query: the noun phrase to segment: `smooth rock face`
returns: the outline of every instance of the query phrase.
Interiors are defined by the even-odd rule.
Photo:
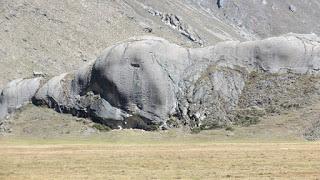
[[[320,40],[315,34],[307,35],[289,34],[279,37],[268,38],[264,40],[239,43],[240,42],[228,42],[218,43],[216,46],[214,59],[221,65],[231,67],[236,65],[241,66],[250,71],[255,70],[261,70],[272,73],[288,72],[289,71],[299,73],[311,73],[314,71],[318,71],[320,63]]]
[[[233,122],[235,117],[233,113],[237,110],[240,98],[246,89],[249,75],[254,72],[259,72],[269,74],[286,74],[290,73],[305,74],[313,74],[317,76],[320,64],[320,39],[314,35],[305,35],[290,34],[258,41],[241,42],[233,41],[220,43],[209,47],[193,49],[182,48],[163,39],[155,37],[144,37],[134,38],[107,48],[98,59],[75,72],[60,75],[51,79],[40,88],[40,78],[23,81],[19,80],[11,82],[1,95],[0,104],[2,117],[6,112],[26,103],[33,97],[33,102],[38,105],[45,104],[59,112],[68,113],[82,117],[89,117],[95,121],[108,125],[113,128],[137,128],[154,129],[147,126],[155,124],[166,128],[166,121],[172,116],[176,116],[184,124],[192,126],[201,126],[205,128],[219,127]],[[14,92],[29,88],[29,84],[35,84],[27,94],[19,95]],[[16,102],[10,106],[6,104]],[[19,101],[14,100],[18,97]]]
[[[176,111],[177,102],[176,98],[177,86],[184,69],[190,65],[188,58],[188,54],[187,50],[176,45],[170,43],[162,39],[147,38],[145,39],[131,41],[109,48],[102,56],[98,58],[93,67],[91,85],[95,93],[99,94],[113,106],[123,109],[132,114],[142,114],[149,119],[159,120],[167,117]]]
[[[42,79],[43,78],[35,78],[31,79],[19,79],[12,81],[9,83],[7,85],[1,92],[0,99],[0,119],[4,118],[9,114],[29,103],[34,96],[37,91],[40,87]]]

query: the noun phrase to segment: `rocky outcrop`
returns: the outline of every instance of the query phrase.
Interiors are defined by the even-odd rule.
[[[3,89],[2,89],[0,97],[0,119],[4,118],[9,114],[29,103],[34,96],[41,85],[42,78],[34,78],[32,79],[18,79],[11,82]]]
[[[36,104],[46,104],[60,112],[72,112],[76,113],[80,111],[81,116],[87,116],[92,117],[113,127],[121,126],[122,127],[126,125],[125,119],[133,115],[141,116],[148,123],[161,123],[177,110],[177,100],[176,95],[179,90],[178,84],[181,80],[182,74],[185,68],[192,64],[188,60],[188,50],[178,46],[160,38],[144,37],[145,38],[133,39],[128,41],[108,48],[94,63],[72,74],[64,74],[53,78],[41,88],[39,90],[35,97]],[[88,93],[93,96],[87,96]]]
[[[134,38],[107,48],[95,61],[75,72],[63,74],[52,78],[43,85],[40,85],[41,78],[13,81],[2,91],[0,104],[2,117],[11,112],[18,107],[32,100],[35,105],[46,105],[61,113],[69,113],[81,117],[87,117],[97,122],[105,124],[113,128],[141,128],[151,130],[157,127],[167,128],[167,121],[173,118],[178,119],[180,124],[207,129],[224,126],[228,124],[236,122],[241,118],[248,119],[243,113],[250,109],[263,109],[269,107],[267,101],[257,93],[259,87],[275,91],[275,99],[285,93],[290,92],[287,100],[304,92],[300,91],[291,91],[292,84],[304,87],[310,87],[310,97],[318,92],[319,83],[311,78],[317,78],[320,67],[320,39],[314,35],[308,35],[288,34],[283,36],[257,41],[241,42],[235,41],[223,42],[210,47],[190,49],[184,48],[157,37],[144,37]],[[291,78],[292,83],[275,84],[282,76],[286,82]],[[264,77],[264,75],[270,77],[257,81],[258,88],[253,81],[254,77]],[[316,83],[303,84],[304,80],[299,76]],[[31,89],[21,94],[17,93],[22,89]],[[289,75],[294,73],[294,78]],[[279,78],[273,78],[276,74]]]
[[[181,18],[174,14],[170,13],[165,13],[152,9],[154,8],[148,7],[146,9],[151,15],[160,17],[162,22],[169,26],[173,29],[176,30],[186,37],[191,41],[201,46],[203,46],[204,43],[200,36],[195,31],[191,26],[184,22]]]

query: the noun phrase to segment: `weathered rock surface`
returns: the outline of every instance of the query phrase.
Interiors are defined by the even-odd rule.
[[[34,96],[38,89],[40,88],[41,84],[41,78],[36,78],[32,79],[18,79],[11,82],[3,89],[2,89],[0,97],[0,119],[2,119],[6,117],[9,113],[11,113],[25,105],[29,103]]]
[[[97,122],[105,124],[113,128],[133,128],[154,129],[154,126],[167,128],[166,122],[173,117],[178,118],[180,124],[207,129],[224,126],[238,121],[243,117],[248,120],[253,120],[242,113],[251,110],[249,114],[270,107],[265,98],[261,98],[258,92],[259,88],[268,89],[272,92],[276,92],[274,98],[281,96],[281,92],[285,93],[290,92],[283,101],[303,94],[303,91],[292,91],[292,84],[307,89],[310,96],[319,93],[318,72],[320,68],[320,39],[315,35],[288,34],[280,37],[276,37],[263,40],[246,42],[230,41],[203,48],[184,48],[160,38],[147,36],[134,38],[107,48],[95,61],[77,71],[60,75],[53,78],[40,87],[40,78],[21,81],[12,81],[1,95],[1,117],[33,99],[33,103],[40,105],[46,105],[62,113],[69,113],[81,117],[88,117]],[[18,102],[16,92],[29,87],[29,85],[34,84],[27,94],[18,95]],[[263,76],[271,76],[256,82],[259,87],[255,86],[254,78]],[[288,106],[292,107],[301,100],[300,98],[290,101]],[[291,80],[291,83],[276,84],[279,79],[286,81]],[[8,102],[16,102],[9,108],[2,108],[7,106]],[[279,97],[279,105],[286,106]],[[302,97],[303,102],[309,100]]]

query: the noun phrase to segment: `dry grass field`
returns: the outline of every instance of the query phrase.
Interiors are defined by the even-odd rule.
[[[306,142],[301,134],[304,128],[309,126],[307,122],[300,119],[318,119],[319,105],[310,109],[304,109],[281,115],[276,115],[263,119],[259,124],[246,127],[235,127],[231,132],[224,129],[205,131],[198,134],[193,134],[186,132],[182,129],[150,132],[138,130],[115,130],[108,132],[97,132],[89,135],[80,133],[85,126],[81,121],[75,121],[66,115],[53,114],[45,118],[37,117],[40,111],[25,111],[16,118],[13,128],[13,132],[9,135],[0,137],[0,180],[23,179],[137,179],[257,179],[320,179],[320,142]],[[25,116],[35,121],[26,121]],[[61,131],[70,131],[70,133],[65,133]]]
[[[44,141],[0,140],[0,179],[320,179],[320,143],[300,142],[285,143],[281,142],[276,143],[260,142],[206,142],[196,143],[191,141],[179,142],[179,143],[172,141],[167,142],[161,141],[155,143],[123,142],[105,142],[101,140],[83,141],[73,141],[69,140],[63,141]]]

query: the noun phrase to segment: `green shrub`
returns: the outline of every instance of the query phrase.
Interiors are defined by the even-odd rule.
[[[234,128],[232,126],[228,126],[224,129],[227,131],[234,131]]]
[[[257,107],[249,107],[251,108],[242,109],[238,109],[234,117],[234,121],[236,125],[244,126],[248,126],[252,125],[257,124],[260,122],[260,117],[262,117],[266,115],[267,113],[271,113],[268,111],[276,111],[276,109],[265,109],[267,110]]]
[[[191,128],[191,133],[193,134],[197,134],[201,132],[201,128],[199,127],[195,127]]]
[[[282,111],[276,106],[273,106],[271,105],[266,108],[266,112],[269,113],[274,114],[274,113],[278,114]]]
[[[252,125],[257,124],[260,122],[260,118],[256,116],[244,115],[239,115],[239,113],[236,117],[236,124],[239,125],[244,126],[248,126]]]
[[[144,120],[141,116],[137,115],[134,115],[127,118],[126,119],[127,124],[126,124],[125,128],[144,129],[142,130],[150,131],[154,131],[159,129],[159,124],[155,124],[154,122],[148,120]]]
[[[171,118],[167,120],[166,123],[170,128],[179,128],[179,124],[178,119],[177,119],[174,117],[169,117]]]
[[[112,129],[110,127],[102,124],[95,123],[92,127],[98,130],[104,132],[109,131]]]
[[[204,122],[201,126],[200,124],[200,129],[203,130],[208,130],[219,129],[223,128],[224,124],[219,123],[218,120],[211,120],[213,121],[208,121]]]

